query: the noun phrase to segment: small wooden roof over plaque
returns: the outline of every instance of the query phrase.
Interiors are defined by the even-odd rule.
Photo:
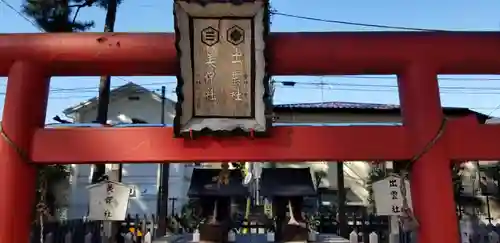
[[[293,197],[300,196],[304,197],[317,195],[313,182],[309,168],[264,168],[262,170],[260,188],[262,196],[269,197]]]
[[[229,184],[225,185],[219,184],[215,181],[213,179],[219,175],[221,169],[215,169],[195,168],[192,175],[190,185],[188,192],[188,197],[244,197],[249,194],[248,189],[242,184],[243,178],[241,171],[237,170],[230,170]]]

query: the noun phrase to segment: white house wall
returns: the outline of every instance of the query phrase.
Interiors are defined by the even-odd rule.
[[[124,164],[123,177],[123,183],[137,187],[136,193],[136,197],[131,199],[130,207],[128,213],[141,215],[148,214],[156,214],[158,197],[157,197],[159,174],[159,164]],[[122,98],[112,101],[109,106],[108,116],[109,120],[116,121],[118,116],[122,114],[132,118],[138,118],[150,123],[156,124],[161,122],[161,101],[153,98],[152,94],[146,93],[133,96],[139,96],[140,100],[129,100],[126,96]],[[90,182],[91,165],[74,165],[74,173],[72,177],[70,204],[68,215],[69,218],[81,218],[87,214],[88,200],[88,192],[86,188]],[[192,173],[192,168],[183,164],[170,164],[169,186],[168,191],[169,197],[178,199],[175,203],[175,212],[179,212],[181,204],[186,203],[186,194],[189,184],[190,173]],[[89,123],[95,120],[96,116],[96,109],[87,110],[83,109],[78,115],[78,119],[74,122],[85,123]],[[165,109],[165,122],[170,125],[173,121],[174,107],[170,102]],[[167,212],[171,213],[171,203]]]

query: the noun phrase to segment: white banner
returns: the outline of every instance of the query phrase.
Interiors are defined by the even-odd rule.
[[[110,181],[108,181],[86,187],[89,189],[89,196],[90,200],[89,205],[89,214],[88,219],[93,220],[120,221],[125,219],[129,201],[130,193],[130,187],[124,184]]]
[[[372,186],[377,214],[378,215],[401,215],[401,211],[403,204],[403,196],[400,187],[402,180],[397,176],[390,176],[382,180],[375,182]],[[405,179],[406,195],[408,206],[412,210],[412,203],[410,187],[410,183]]]

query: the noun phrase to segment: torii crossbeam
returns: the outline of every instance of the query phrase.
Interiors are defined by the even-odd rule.
[[[0,242],[28,242],[36,176],[34,165],[113,162],[126,163],[245,160],[250,161],[347,160],[406,160],[422,150],[436,135],[444,118],[440,102],[437,74],[500,74],[500,33],[460,32],[425,33],[421,32],[381,32],[345,33],[277,33],[271,34],[269,42],[271,75],[343,75],[366,74],[397,74],[404,125],[391,127],[364,126],[348,127],[281,127],[272,129],[270,138],[257,139],[237,138],[218,139],[210,138],[189,141],[172,138],[172,128],[82,128],[44,129],[44,123],[50,76],[133,75],[174,75],[177,70],[176,52],[173,34],[149,34],[127,33],[101,34],[92,33],[56,34],[12,34],[0,35],[0,75],[9,77],[2,121],[3,131],[12,141],[0,140],[1,165],[0,176]],[[447,122],[442,136],[433,147],[414,164],[411,175],[412,195],[415,213],[421,224],[419,231],[419,242],[432,243],[459,242],[449,162],[482,159],[491,160],[500,158],[500,125],[479,125],[472,117]],[[25,153],[29,159],[19,155],[18,151]]]

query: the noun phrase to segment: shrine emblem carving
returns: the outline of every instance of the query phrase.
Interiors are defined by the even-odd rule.
[[[174,121],[174,129],[176,137],[191,137],[201,135],[266,135],[272,122],[272,99],[269,76],[267,72],[266,47],[265,41],[269,33],[269,4],[267,0],[175,0],[174,7],[177,54],[180,66],[178,76],[176,115]]]

